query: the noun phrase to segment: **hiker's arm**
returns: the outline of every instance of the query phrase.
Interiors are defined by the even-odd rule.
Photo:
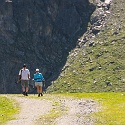
[[[19,83],[20,79],[20,75],[18,75],[17,83]]]
[[[20,79],[20,75],[18,75],[18,82]]]
[[[30,79],[30,74],[28,74],[28,79]]]
[[[21,69],[19,72],[19,75],[21,75]]]
[[[30,79],[30,71],[28,74],[28,79]]]
[[[17,83],[19,83],[21,79],[21,69],[19,72]]]

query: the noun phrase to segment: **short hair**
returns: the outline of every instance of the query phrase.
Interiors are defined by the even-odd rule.
[[[26,67],[26,64],[24,64],[23,67]]]

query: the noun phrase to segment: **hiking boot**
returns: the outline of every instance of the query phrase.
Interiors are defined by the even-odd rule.
[[[28,96],[28,93],[26,91],[25,95]]]
[[[41,96],[43,96],[43,93],[40,93]]]
[[[21,93],[25,96],[25,92]]]
[[[38,94],[38,97],[40,97],[40,94]]]

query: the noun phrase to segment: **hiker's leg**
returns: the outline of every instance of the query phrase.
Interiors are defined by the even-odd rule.
[[[37,86],[37,92],[39,95],[39,86]]]
[[[26,87],[25,90],[25,95],[28,96],[28,87]]]
[[[26,87],[26,91],[28,94],[28,89],[30,88]]]
[[[23,84],[25,84],[24,81],[25,80],[21,80],[22,91],[23,93],[21,94],[25,95],[25,85]]]
[[[39,92],[42,93],[42,86],[39,86]]]
[[[35,82],[35,87],[37,88],[37,92],[39,95],[39,89],[38,82]]]
[[[25,92],[25,88],[22,84],[22,91]]]
[[[39,87],[40,91],[40,95],[43,96],[42,90],[42,86]]]
[[[38,97],[40,97],[40,93],[39,86],[38,84],[37,89]]]
[[[28,96],[29,84],[29,80],[26,80],[25,83],[25,88],[26,96]]]
[[[37,88],[38,98],[40,96],[39,89],[39,87],[38,82],[35,82],[35,87]]]
[[[25,86],[22,85],[22,94],[25,95],[26,94],[25,91]]]
[[[41,94],[42,92],[42,82],[39,82],[39,90]]]
[[[42,82],[40,82],[39,85],[39,91],[41,96],[43,96],[42,91]]]

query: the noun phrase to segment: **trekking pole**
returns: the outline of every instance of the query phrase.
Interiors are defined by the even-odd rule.
[[[46,88],[45,83],[45,79],[41,82],[43,82],[43,90],[45,94],[46,92]]]

